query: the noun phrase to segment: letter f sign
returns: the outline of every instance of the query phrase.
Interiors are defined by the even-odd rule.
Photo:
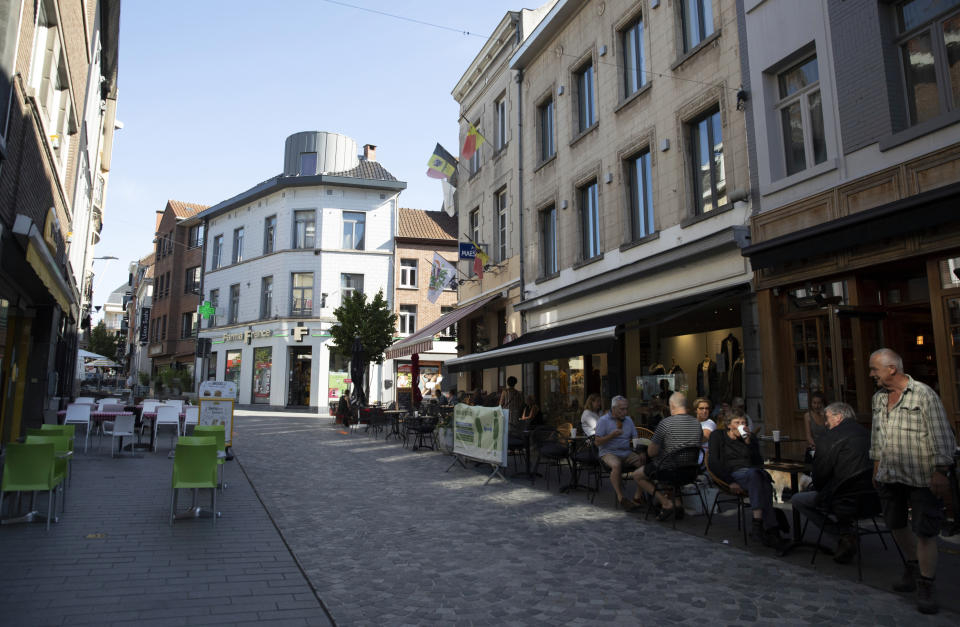
[[[297,342],[302,342],[303,337],[307,334],[308,330],[306,327],[297,327],[293,329],[293,333],[294,337]]]

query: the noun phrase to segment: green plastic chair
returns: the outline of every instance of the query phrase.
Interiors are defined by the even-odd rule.
[[[69,449],[72,454],[74,452],[75,424],[58,425],[50,424],[42,424],[40,430],[42,435],[46,435],[59,434],[68,436],[70,438]],[[72,455],[71,462],[68,466],[68,484],[72,484]],[[26,435],[31,435],[34,430],[29,428]]]
[[[32,492],[31,504],[35,499],[35,492],[46,490],[48,495],[46,530],[49,531],[51,519],[56,519],[56,506],[55,493],[62,484],[63,478],[56,470],[55,446],[53,442],[32,443],[11,443],[7,445],[5,456],[3,477],[0,486],[0,508],[7,492]]]
[[[170,509],[170,523],[172,527],[176,514],[178,489],[211,489],[212,497],[213,523],[215,527],[217,515],[216,503],[217,485],[217,447],[216,440],[211,437],[198,437],[192,436],[180,438],[177,445],[174,460],[172,479],[172,491]]]
[[[70,474],[70,463],[72,459],[72,440],[66,435],[31,435],[27,434],[26,443],[49,443],[54,445],[55,471],[62,479],[66,481]],[[66,491],[64,488],[61,503],[61,511],[65,511]]]
[[[220,484],[221,490],[227,487],[223,478],[225,458],[225,427],[222,425],[195,425],[193,433],[196,436],[211,436],[216,438],[218,457],[217,461],[220,474]]]

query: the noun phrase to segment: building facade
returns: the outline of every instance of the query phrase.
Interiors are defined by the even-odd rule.
[[[199,379],[231,380],[238,384],[239,403],[287,407],[326,407],[332,373],[347,373],[347,361],[329,350],[333,313],[346,293],[359,289],[371,297],[381,291],[389,302],[393,293],[393,238],[396,228],[397,198],[405,186],[376,161],[375,146],[367,144],[361,157],[355,140],[335,133],[305,132],[292,135],[285,142],[284,172],[198,214],[189,224],[203,223],[206,234],[202,292],[216,313],[201,325],[200,337],[212,341],[210,355],[201,360]],[[371,400],[376,400],[384,377],[382,367],[371,366]]]
[[[152,369],[152,365],[148,350],[152,306],[154,253],[150,253],[137,261],[130,264],[130,274],[132,281],[132,296],[128,302],[126,310],[129,323],[129,332],[127,338],[127,356],[126,369],[135,379],[135,383],[140,384],[144,378],[149,379]]]
[[[575,2],[560,0],[510,57],[519,108],[515,119],[522,150],[518,165],[523,241],[523,297],[511,307],[523,317],[521,336],[495,350],[460,356],[450,367],[460,371],[523,364],[525,388],[535,394],[549,420],[577,422],[587,394],[599,393],[605,405],[615,393],[627,396],[635,419],[658,413],[667,388],[721,402],[741,395],[753,415],[759,398],[759,358],[750,266],[741,254],[751,209],[746,124],[738,96],[741,76],[735,0],[652,3],[623,1]]]
[[[763,353],[765,415],[775,416],[781,430],[803,436],[803,416],[815,391],[852,404],[863,421],[870,421],[870,399],[874,390],[868,371],[869,352],[884,345],[903,355],[906,372],[937,389],[954,424],[960,419],[960,349],[956,341],[960,317],[960,233],[955,208],[960,190],[960,116],[953,94],[959,93],[950,55],[960,6],[957,2],[896,2],[819,0],[808,3],[744,0],[737,4],[749,44],[742,54],[748,69],[753,157],[757,165],[753,190],[760,209],[750,220],[752,244],[746,251],[755,269]]]
[[[111,145],[117,81],[117,55],[120,2],[105,0],[93,2],[42,0],[38,2],[4,2],[0,8],[0,180],[0,377],[0,437],[6,442],[20,437],[23,428],[41,423],[44,412],[55,411],[74,391],[74,376],[75,369],[80,323],[89,319],[85,308],[85,265],[77,260],[91,258],[94,178],[110,163],[99,158]]]

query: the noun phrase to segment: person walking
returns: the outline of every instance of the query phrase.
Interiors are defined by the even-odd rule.
[[[956,441],[940,398],[930,387],[914,379],[904,372],[902,358],[891,349],[881,348],[870,355],[868,372],[878,386],[872,400],[873,418],[869,456],[874,465],[874,482],[881,496],[886,524],[908,559],[902,579],[892,585],[897,592],[917,592],[917,607],[922,614],[934,614],[939,610],[934,587],[937,562],[937,540],[944,517],[942,498],[948,491],[947,471],[952,464]],[[907,529],[909,509],[912,531]]]

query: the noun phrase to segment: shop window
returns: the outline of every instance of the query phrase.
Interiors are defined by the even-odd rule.
[[[241,350],[229,350],[225,352],[225,365],[224,380],[233,382],[239,384],[241,373]]]
[[[823,392],[829,400],[835,398],[833,386],[833,358],[830,340],[829,324],[825,315],[791,321],[791,339],[794,357],[795,409],[806,410],[809,406],[810,395],[817,390]]]
[[[217,358],[218,352],[211,352],[208,360],[207,369],[207,380],[217,380]]]
[[[960,12],[955,11],[960,0],[910,0],[900,4],[897,9],[898,44],[902,61],[904,88],[911,124],[918,124],[960,107]]]
[[[252,402],[255,404],[269,404],[271,387],[272,369],[272,347],[255,347],[253,353],[253,361],[254,367],[253,371],[252,392]]]
[[[575,424],[582,413],[585,387],[585,359],[582,355],[568,358],[556,359],[540,362],[540,405],[542,413],[557,423],[568,422]]]
[[[817,57],[813,56],[802,61],[778,75],[777,80],[780,100],[776,105],[781,122],[786,175],[790,175],[801,171],[810,166],[826,161],[827,157],[818,70]]]

